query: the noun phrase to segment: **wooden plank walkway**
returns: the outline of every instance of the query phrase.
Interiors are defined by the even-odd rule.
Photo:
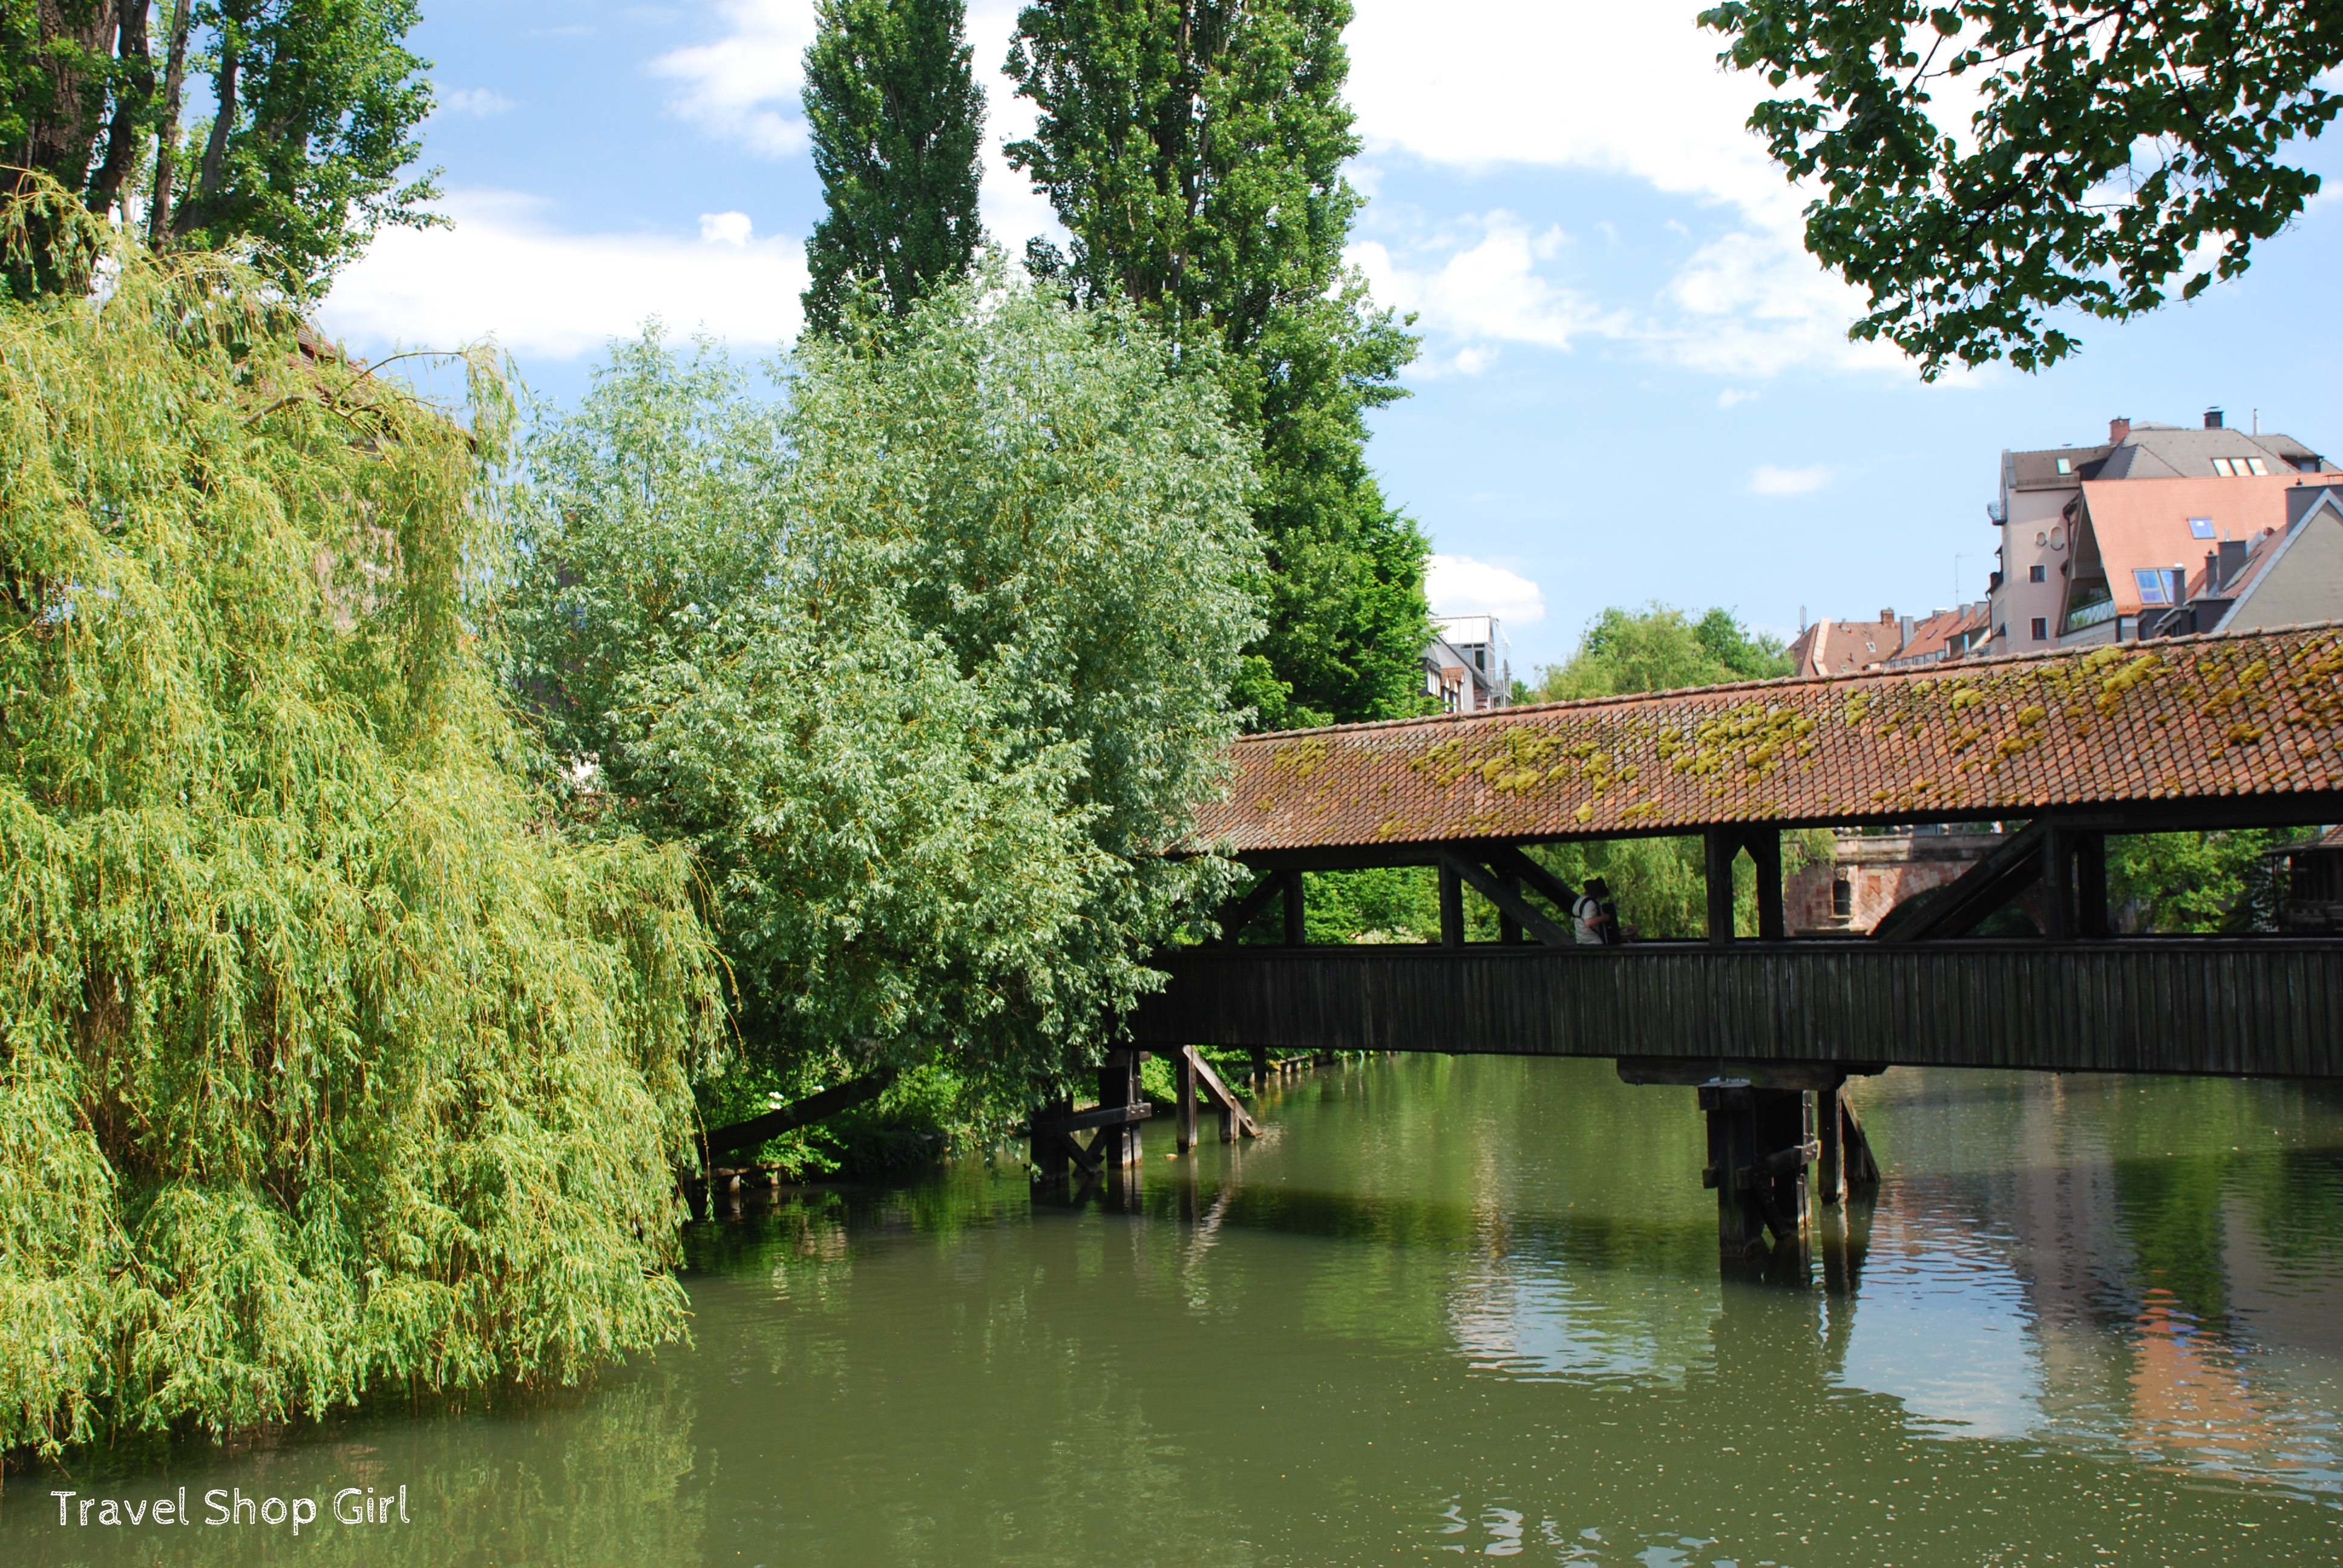
[[[2343,940],[2251,938],[2046,941],[1650,943],[1620,948],[1434,947],[1194,948],[1158,955],[1171,983],[1133,1014],[1134,1044],[1153,1050],[1194,1044],[1303,1050],[1374,1050],[1968,1067],[2343,1079]]]

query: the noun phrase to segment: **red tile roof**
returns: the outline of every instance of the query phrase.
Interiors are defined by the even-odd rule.
[[[1799,678],[1250,737],[1232,747],[1233,774],[1225,801],[1201,812],[1191,843],[1238,852],[1309,847],[1691,831],[1713,823],[2025,815],[2046,807],[2343,789],[2343,622],[2275,631],[2189,638],[1825,678]]]
[[[1795,670],[1801,675],[1815,676],[1845,674],[1878,666],[1899,652],[1904,639],[1900,621],[1891,614],[1872,621],[1817,621],[1809,626],[1787,650]]]
[[[2266,477],[2136,479],[2086,483],[2082,487],[2091,537],[2119,614],[2137,614],[2143,607],[2135,570],[2163,571],[2177,564],[2191,574],[2201,574],[2203,554],[2219,538],[2258,541],[2267,530],[2285,531],[2288,491],[2300,483],[2303,476],[2283,472]],[[2190,528],[2191,518],[2203,518],[2212,526],[2211,538],[2198,538]]]

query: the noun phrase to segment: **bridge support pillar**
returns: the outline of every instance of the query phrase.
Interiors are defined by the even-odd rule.
[[[1717,1191],[1720,1251],[1728,1257],[1754,1257],[1766,1252],[1768,1231],[1776,1246],[1804,1243],[1807,1228],[1808,1164],[1818,1157],[1813,1097],[1805,1091],[1755,1087],[1745,1080],[1719,1078],[1698,1086],[1699,1106],[1706,1113],[1709,1161],[1703,1183]]]
[[[1067,1190],[1073,1161],[1065,1139],[1055,1129],[1072,1116],[1071,1101],[1061,1099],[1037,1109],[1032,1114],[1031,1168],[1035,1186],[1049,1195],[1063,1197]]]
[[[1134,1050],[1110,1050],[1098,1073],[1100,1110],[1143,1107],[1144,1097],[1140,1079],[1142,1053]],[[1141,1129],[1135,1121],[1103,1127],[1092,1148],[1101,1161],[1111,1189],[1120,1186],[1130,1171],[1139,1163],[1141,1157]]]

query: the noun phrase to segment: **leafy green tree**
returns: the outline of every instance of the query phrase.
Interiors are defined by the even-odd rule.
[[[383,226],[431,223],[421,206],[438,195],[432,176],[401,179],[420,149],[414,132],[433,107],[427,64],[403,45],[418,15],[414,0],[180,0],[166,4],[153,30],[147,0],[0,0],[0,146],[21,170],[49,177],[98,215],[144,198],[146,232],[155,247],[254,246],[279,279],[307,287],[322,284]],[[15,294],[86,286],[71,256],[58,256],[56,219],[36,213],[0,270]],[[210,118],[184,124],[186,77],[191,67],[208,73]]]
[[[1569,662],[1543,670],[1533,700],[1568,700],[1777,678],[1792,672],[1783,643],[1767,634],[1752,633],[1726,610],[1714,608],[1695,622],[1687,612],[1654,603],[1639,611],[1607,608],[1588,626]]]
[[[1007,68],[1041,111],[1035,135],[1009,147],[1010,159],[1046,192],[1074,239],[1070,258],[1037,252],[1033,264],[1082,298],[1130,298],[1167,335],[1177,363],[1220,379],[1238,423],[1258,434],[1263,482],[1253,508],[1270,568],[1262,588],[1266,630],[1252,650],[1243,692],[1268,726],[1387,717],[1415,708],[1428,619],[1422,582],[1427,548],[1419,529],[1385,502],[1364,460],[1365,413],[1403,395],[1394,382],[1415,341],[1372,302],[1341,253],[1360,199],[1340,170],[1358,144],[1342,92],[1348,67],[1340,35],[1352,13],[1346,0],[1048,0],[1024,9]]]
[[[1162,345],[1121,309],[1072,310],[994,271],[933,295],[880,334],[876,355],[809,338],[779,405],[762,403],[707,352],[687,360],[653,340],[620,350],[579,413],[538,436],[530,457],[538,490],[516,622],[519,681],[542,702],[559,745],[600,772],[588,805],[699,854],[740,998],[739,1022],[759,1092],[888,1066],[943,1070],[972,1097],[1020,1107],[1077,1064],[1156,977],[1144,962],[1192,905],[1210,906],[1231,877],[1220,861],[1160,858],[1220,776],[1239,649],[1257,628],[1245,584],[1258,559],[1244,510],[1250,463],[1209,384],[1165,377]]]
[[[1870,297],[1853,337],[1887,339],[1921,361],[1923,377],[2004,357],[2029,371],[2057,362],[2078,346],[2048,315],[2065,309],[2117,321],[2163,305],[2176,278],[2183,299],[2246,270],[2253,245],[2283,230],[2320,188],[2320,177],[2285,159],[2289,144],[2318,136],[2343,104],[2320,80],[2343,61],[2343,32],[2332,4],[2272,0],[1729,0],[1702,13],[1702,23],[1731,36],[1724,60],[1796,92],[1762,104],[1750,120],[1790,176],[1820,178],[1824,191],[1806,209],[1807,248]],[[1939,95],[1976,103],[1965,126],[1939,119]],[[2207,272],[2194,258],[2215,245],[2219,255]]]
[[[939,285],[966,276],[982,236],[978,214],[983,99],[970,75],[970,50],[963,40],[964,0],[820,0],[817,37],[806,53],[803,99],[816,168],[822,180],[826,211],[807,244],[809,285],[803,296],[808,327],[818,333],[835,334],[856,287],[868,288],[881,307],[900,317]]]
[[[2254,894],[2270,892],[2267,851],[2298,836],[2290,830],[2242,829],[2110,836],[2107,841],[2109,902],[2118,924],[2129,930],[2171,934],[2250,929],[2255,924]],[[2275,914],[2272,909],[2258,912],[2266,919]]]
[[[566,1379],[682,1331],[673,1164],[689,1145],[689,1080],[718,1046],[717,961],[692,904],[689,857],[620,832],[584,844],[547,829],[554,803],[530,787],[482,638],[497,618],[481,572],[506,547],[490,479],[508,452],[508,406],[490,363],[474,360],[468,410],[429,407],[383,376],[303,351],[277,290],[208,255],[156,260],[115,236],[113,288],[101,308],[0,302],[0,1452],[173,1427],[240,1428],[317,1415],[384,1384],[429,1390]]]

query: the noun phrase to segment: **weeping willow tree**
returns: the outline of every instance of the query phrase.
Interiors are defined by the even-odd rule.
[[[506,453],[508,407],[490,364],[472,359],[468,421],[299,341],[297,323],[228,265],[114,252],[101,297],[0,306],[0,1450],[58,1448],[137,1429],[228,1429],[311,1414],[374,1392],[563,1379],[680,1332],[672,1167],[688,1141],[692,1068],[716,1038],[719,997],[684,854],[618,834],[581,845],[549,829],[482,648],[501,528],[488,486]],[[42,231],[20,206],[5,214],[6,244]],[[109,246],[84,219],[75,244]]]

